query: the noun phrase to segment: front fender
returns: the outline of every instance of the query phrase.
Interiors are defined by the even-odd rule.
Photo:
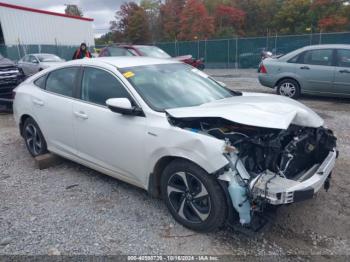
[[[202,167],[207,173],[212,173],[218,170],[228,164],[228,160],[223,156],[224,141],[215,138],[207,135],[186,130],[176,127],[172,127],[166,132],[166,136],[161,134],[154,138],[156,144],[162,145],[149,152],[150,159],[148,167],[148,173],[152,173],[155,166],[159,159],[166,157],[178,157],[187,159]]]

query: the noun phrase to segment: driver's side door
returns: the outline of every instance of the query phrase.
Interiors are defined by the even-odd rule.
[[[27,66],[28,70],[28,74],[31,75],[32,75],[38,72],[39,70],[39,61],[35,56],[31,55],[29,55]]]
[[[135,102],[123,84],[113,73],[99,68],[89,67],[85,67],[82,74],[80,93],[78,95],[79,99],[75,101],[73,108],[73,122],[79,158],[84,161],[86,165],[104,172],[139,186],[143,186],[145,179],[145,161],[144,140],[146,136],[146,120],[144,116],[136,116],[124,115],[113,112],[107,107],[105,101],[110,98],[120,98],[125,97],[130,99],[134,104]]]

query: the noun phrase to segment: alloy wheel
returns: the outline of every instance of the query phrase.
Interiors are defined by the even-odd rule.
[[[211,204],[210,197],[207,190],[201,181],[191,174],[186,172],[178,172],[173,174],[168,181],[167,188],[167,195],[169,200],[172,207],[181,218],[186,220],[192,223],[200,223],[206,220],[209,216],[211,209]]]
[[[28,124],[25,129],[25,140],[28,147],[31,152],[34,156],[36,156],[40,154],[42,150],[42,140],[38,131],[36,127],[32,124]]]
[[[296,92],[296,88],[294,84],[289,82],[287,82],[283,83],[280,87],[280,93],[281,95],[289,97],[293,97],[294,96]]]

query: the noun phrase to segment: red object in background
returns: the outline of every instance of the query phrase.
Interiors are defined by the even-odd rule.
[[[159,48],[155,46],[139,45],[132,45],[124,44],[118,45],[114,44],[116,45],[111,45],[106,47],[102,49],[99,55],[99,57],[108,56],[117,56],[112,54],[114,53],[118,53],[118,56],[123,56],[128,54],[122,54],[119,52],[113,52],[112,48],[116,49],[120,49],[122,48],[128,50],[130,54],[134,55],[135,56],[146,56],[159,58],[170,59],[174,59],[188,64],[201,70],[205,68],[204,60],[202,59],[196,59],[194,58],[190,55],[186,55],[182,56],[172,57],[168,54]]]

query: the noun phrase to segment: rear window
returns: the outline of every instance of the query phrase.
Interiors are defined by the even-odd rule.
[[[297,55],[292,58],[288,60],[288,63],[298,63],[300,55],[299,53],[298,55]]]
[[[106,52],[108,56],[133,56],[128,50],[124,48],[114,47],[108,47]]]
[[[43,89],[45,89],[45,84],[46,76],[48,75],[45,75],[38,78],[38,79],[34,81],[34,84],[40,88]]]
[[[80,69],[77,67],[71,67],[67,68],[60,69],[53,71],[48,75],[46,83],[46,90],[51,92],[70,97],[72,97],[76,80],[76,78]]]

